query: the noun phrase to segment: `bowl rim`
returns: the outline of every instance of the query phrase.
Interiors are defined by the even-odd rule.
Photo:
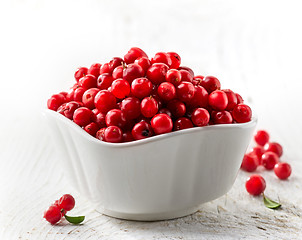
[[[258,119],[254,112],[251,121],[244,123],[221,124],[204,126],[202,127],[195,127],[181,130],[172,132],[165,134],[156,135],[148,138],[137,140],[129,142],[117,143],[112,143],[101,141],[96,138],[92,136],[75,123],[61,114],[55,111],[48,109],[42,109],[42,114],[45,118],[47,114],[64,122],[88,140],[104,146],[119,148],[120,147],[133,146],[145,144],[163,139],[171,138],[175,136],[181,135],[185,135],[189,134],[193,132],[202,132],[211,130],[216,129],[226,129],[224,128],[232,129],[242,129],[249,128],[257,124]]]

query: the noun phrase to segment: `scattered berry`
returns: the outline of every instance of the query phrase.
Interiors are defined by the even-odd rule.
[[[255,196],[259,195],[264,192],[264,191],[266,187],[266,183],[263,177],[259,175],[251,175],[247,180],[245,186],[248,193]]]
[[[285,180],[286,179],[290,176],[292,171],[291,167],[288,163],[282,162],[278,163],[274,166],[274,171],[276,175],[279,179]]]

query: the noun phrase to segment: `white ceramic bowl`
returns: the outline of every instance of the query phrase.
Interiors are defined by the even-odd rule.
[[[142,140],[125,143],[111,143],[103,142],[91,136],[74,123],[60,114],[50,110],[44,110],[44,115],[48,121],[56,148],[60,155],[59,159],[75,188],[95,205],[96,210],[107,215],[124,219],[150,221],[176,218],[193,213],[198,210],[200,204],[213,200],[223,195],[232,187],[238,172],[244,154],[251,139],[257,121],[254,117],[251,122],[239,124],[216,125],[189,129],[156,136]]]

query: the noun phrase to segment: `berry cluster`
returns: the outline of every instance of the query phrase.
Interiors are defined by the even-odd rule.
[[[102,65],[98,63],[92,64],[90,68],[82,67],[78,68],[74,75],[76,82],[69,92],[62,92],[51,96],[47,103],[48,108],[58,112],[72,120],[91,135],[103,141],[116,143],[144,139],[152,136],[194,127],[200,127],[212,124],[219,124],[242,123],[250,121],[252,116],[251,108],[244,104],[241,96],[228,89],[222,90],[220,82],[216,77],[199,75],[195,76],[193,70],[187,67],[181,66],[181,57],[175,52],[157,52],[153,58],[149,59],[146,53],[139,48],[133,46],[123,58],[115,57],[110,61]]]

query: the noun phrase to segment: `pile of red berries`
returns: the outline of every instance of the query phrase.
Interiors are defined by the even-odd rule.
[[[252,112],[249,106],[244,104],[241,96],[228,89],[222,90],[220,82],[216,77],[199,75],[195,76],[193,70],[187,67],[181,66],[181,57],[175,52],[157,52],[153,58],[149,59],[146,53],[139,48],[133,46],[123,58],[115,57],[110,61],[102,65],[98,63],[92,64],[90,68],[82,67],[78,68],[74,75],[76,82],[68,92],[62,92],[51,96],[47,103],[48,108],[58,112],[72,120],[91,135],[103,141],[116,143],[125,142],[147,138],[151,136],[194,127],[200,127],[212,124],[219,124],[242,123],[250,121],[252,116]]]

